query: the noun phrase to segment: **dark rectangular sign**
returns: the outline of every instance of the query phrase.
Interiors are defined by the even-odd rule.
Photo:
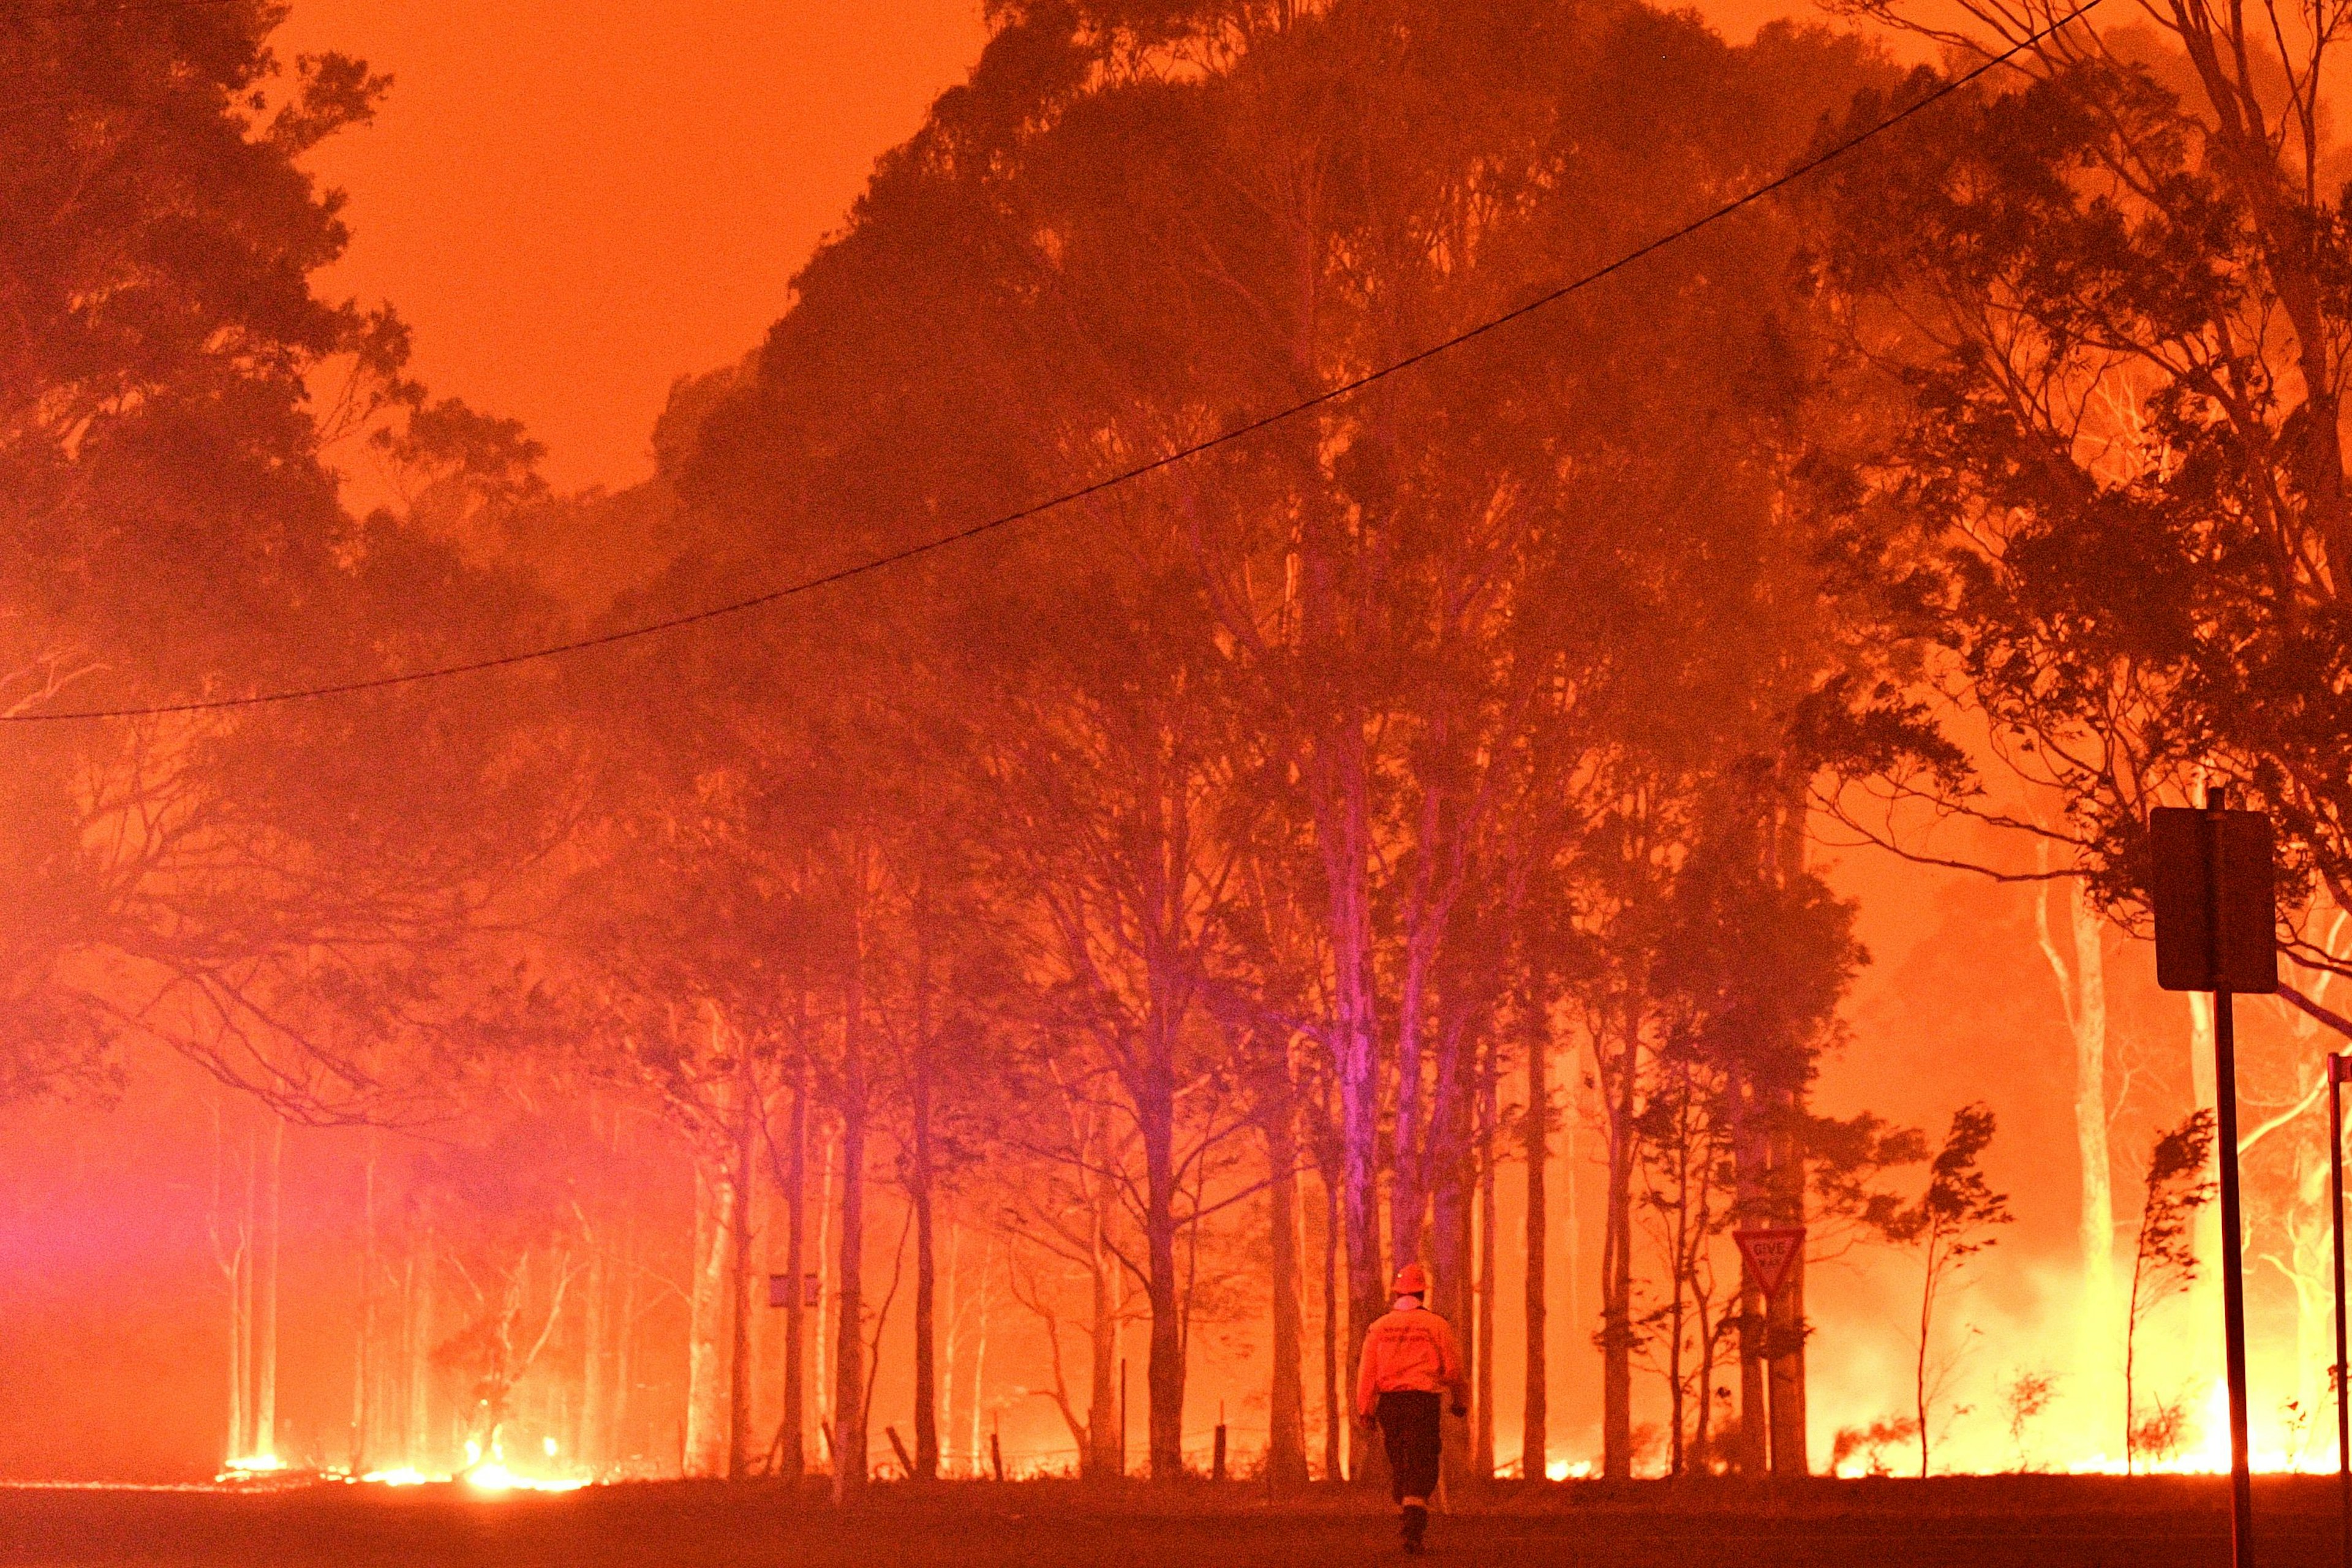
[[[2156,808],[2150,815],[2158,980],[2165,990],[2270,994],[2277,989],[2273,845],[2271,824],[2263,813],[2243,810],[2211,812],[2184,807]]]

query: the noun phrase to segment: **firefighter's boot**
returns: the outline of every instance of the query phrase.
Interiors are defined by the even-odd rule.
[[[1400,1530],[1403,1550],[1409,1554],[1421,1554],[1424,1549],[1424,1538],[1429,1516],[1426,1504],[1420,1499],[1408,1499],[1401,1507]]]

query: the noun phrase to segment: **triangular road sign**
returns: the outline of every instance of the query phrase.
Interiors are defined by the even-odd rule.
[[[1748,1267],[1768,1300],[1778,1295],[1801,1253],[1806,1231],[1801,1226],[1737,1230],[1733,1237]]]

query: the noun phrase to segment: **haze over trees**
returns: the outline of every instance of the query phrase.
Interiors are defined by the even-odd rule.
[[[1817,845],[1854,827],[1923,858],[1931,811],[2042,833],[2069,857],[2071,960],[2041,924],[2077,1048],[2084,1277],[2116,1297],[2109,1126],[2164,1124],[2120,1342],[2192,1277],[2198,1125],[2108,1061],[2101,918],[2138,921],[2146,806],[2223,780],[2280,817],[2297,874],[2284,913],[2320,1021],[2344,903],[2335,203],[2323,185],[2317,60],[2246,68],[2185,12],[2168,39],[2074,29],[1874,141],[1795,202],[1752,205],[1538,314],[1184,462],[943,549],[929,544],[1389,367],[1690,221],[1941,85],[1844,31],[1778,22],[1735,47],[1694,16],[1616,0],[999,3],[986,54],[875,177],[740,364],[680,384],[653,439],[658,476],[625,496],[551,494],[528,431],[413,383],[397,316],[318,294],[347,235],[300,160],[387,90],[355,60],[270,56],[275,6],[239,0],[138,17],[61,7],[0,36],[0,692],[10,723],[0,884],[0,1092],[98,1097],[159,1046],[207,1075],[212,1258],[229,1302],[225,1459],[828,1478],[832,1491],[988,1468],[987,1419],[1034,1394],[1068,1436],[1051,1468],[1171,1479],[1205,1468],[1212,1401],[1249,1402],[1246,1460],[1281,1486],[1377,1468],[1344,1391],[1395,1266],[1421,1258],[1479,1366],[1475,1412],[1447,1445],[1456,1479],[1542,1472],[1591,1426],[1599,1475],[1806,1472],[1830,1461],[1810,1419],[1805,1258],[1768,1302],[1729,1233],[1805,1224],[1814,1258],[1925,1267],[1908,1432],[1929,1466],[1937,1352],[2007,1208],[1980,1171],[1994,1117],[1966,1106],[1946,1144],[1818,1093],[1867,952]],[[286,1126],[328,1128],[351,1185],[348,1433],[297,1457],[276,1417]],[[693,613],[903,552],[897,564],[747,613],[446,681],[370,683]],[[2257,1215],[2307,1277],[2312,1159],[2294,1084],[2248,1141],[2303,1142]],[[1552,1316],[1599,1355],[1597,1406],[1550,1428]],[[353,516],[337,474],[366,460],[398,500]],[[1554,1267],[1582,1187],[1601,1247]],[[361,688],[294,702],[206,705],[314,686]]]

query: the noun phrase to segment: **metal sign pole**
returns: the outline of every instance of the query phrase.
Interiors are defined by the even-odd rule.
[[[2234,1044],[2231,992],[2214,992],[2221,1222],[2223,1241],[2222,1275],[2231,1469],[2233,1561],[2237,1568],[2253,1568],[2250,1468],[2247,1369],[2236,1098],[2234,1090]]]
[[[2221,814],[2226,807],[2226,792],[2212,788],[2206,793],[2204,846],[2207,857],[2215,1029],[2216,1082],[2226,1370],[2231,1456],[2232,1541],[2234,1568],[2254,1568],[2249,1449],[2248,1402],[2233,1016],[2223,961],[2224,912]]]
[[[2352,1568],[2352,1405],[2347,1405],[2347,1353],[2342,1089],[2352,1057],[2332,1053],[2326,1059],[2330,1110],[2329,1125],[2331,1214],[2334,1250],[2335,1371],[2339,1449],[2340,1553],[2344,1568]]]
[[[2164,990],[2210,993],[2213,1009],[2225,1343],[2231,1455],[2232,1545],[2235,1568],[2253,1568],[2238,1122],[2232,1001],[2235,994],[2264,994],[2277,991],[2276,862],[2274,830],[2262,812],[2228,810],[2225,789],[2208,789],[2201,807],[2157,807],[2149,813],[2150,891],[2155,916],[2158,983]]]

